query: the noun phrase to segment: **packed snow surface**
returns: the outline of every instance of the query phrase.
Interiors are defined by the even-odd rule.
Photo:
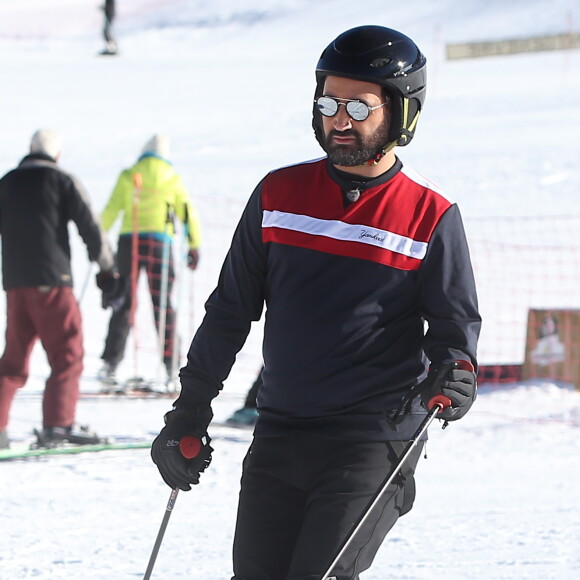
[[[170,134],[174,161],[199,209],[204,236],[200,269],[193,276],[181,269],[180,328],[186,347],[203,314],[203,304],[214,284],[241,209],[253,188],[269,169],[322,155],[309,126],[315,66],[323,47],[343,30],[361,24],[381,24],[402,30],[417,41],[430,61],[427,104],[413,143],[398,154],[449,193],[459,204],[467,221],[488,216],[579,215],[580,170],[580,51],[570,50],[456,61],[444,60],[444,44],[562,33],[577,28],[580,15],[575,0],[458,0],[424,1],[269,0],[120,0],[115,24],[120,50],[119,57],[97,57],[103,46],[100,4],[73,0],[0,0],[0,49],[2,133],[0,144],[0,175],[8,171],[26,154],[31,134],[39,127],[56,128],[64,139],[63,166],[82,179],[98,212],[103,208],[118,173],[135,160],[146,140],[156,131]],[[443,430],[435,426],[418,472],[415,509],[396,524],[364,580],[498,580],[572,580],[580,577],[579,451],[580,393],[570,385],[533,381],[501,387],[484,386],[469,416]],[[170,494],[144,449],[0,463],[0,580],[126,580],[142,577]],[[214,458],[200,485],[178,497],[152,578],[222,580],[231,577],[231,547],[242,459],[252,434],[214,427]],[[107,323],[79,235],[71,228],[76,290],[84,317],[86,358],[78,420],[107,436],[155,437],[172,400],[129,400],[92,396],[98,389],[95,378]],[[29,384],[16,396],[9,431],[15,445],[24,445],[41,420],[41,395],[48,368],[42,348],[35,348]],[[260,365],[260,327],[257,323],[213,409],[219,421],[239,407]],[[129,347],[120,375],[157,374],[154,339],[146,334],[153,323],[144,289],[138,319],[142,352]]]

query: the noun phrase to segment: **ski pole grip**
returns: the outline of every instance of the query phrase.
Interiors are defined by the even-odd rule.
[[[184,458],[188,459],[192,459],[196,457],[200,453],[202,446],[201,440],[195,437],[191,436],[185,436],[180,439],[179,446],[180,451]]]
[[[433,397],[429,400],[428,405],[428,410],[432,410],[436,406],[440,407],[440,412],[452,405],[452,402],[450,398],[444,395],[440,394]],[[463,360],[457,360],[450,364],[448,368],[449,372],[453,369],[466,370],[471,372],[475,371],[473,364],[469,361]]]
[[[472,372],[476,372],[475,371],[473,364],[469,361],[463,360],[460,360],[456,361],[456,366],[455,368],[462,370],[467,370]]]
[[[452,402],[450,398],[444,395],[436,395],[429,400],[428,405],[428,409],[431,410],[436,406],[440,408],[439,412],[443,411],[444,409],[451,406]]]

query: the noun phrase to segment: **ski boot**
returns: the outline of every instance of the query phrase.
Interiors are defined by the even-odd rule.
[[[254,408],[248,407],[244,407],[234,412],[232,416],[231,416],[226,420],[226,424],[238,427],[250,428],[255,424],[258,418],[258,411]]]
[[[102,51],[98,53],[101,56],[113,56],[118,55],[118,48],[116,42],[112,41],[108,41],[105,47]]]
[[[38,440],[31,445],[31,449],[48,448],[54,448],[69,445],[73,446],[84,445],[91,445],[107,443],[106,439],[100,437],[90,430],[88,426],[80,426],[78,427],[71,426],[67,427],[46,427],[41,430],[33,430]]]
[[[105,360],[102,367],[97,374],[97,379],[101,384],[100,392],[103,394],[109,394],[113,393],[118,394],[122,394],[125,390],[118,382],[116,375],[116,366],[106,361]]]

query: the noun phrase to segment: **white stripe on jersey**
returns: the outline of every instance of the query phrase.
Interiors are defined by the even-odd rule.
[[[456,202],[451,198],[440,189],[432,182],[417,172],[409,166],[404,165],[401,169],[401,173],[402,173],[406,176],[412,181],[438,194],[452,204]]]
[[[275,227],[318,236],[323,236],[343,241],[367,244],[375,246],[413,258],[421,260],[425,257],[428,245],[426,242],[421,242],[395,233],[364,225],[350,224],[336,220],[325,220],[308,216],[278,211],[265,211],[263,213],[262,228]]]

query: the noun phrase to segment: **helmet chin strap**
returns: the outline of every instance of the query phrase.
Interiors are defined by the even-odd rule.
[[[367,161],[364,165],[372,166],[377,165],[384,156],[388,152],[396,146],[406,146],[411,140],[420,114],[420,110],[417,111],[413,118],[409,122],[409,99],[403,97],[402,102],[402,110],[401,135],[394,141],[390,142],[378,153],[372,158]]]
[[[415,128],[418,121],[421,110],[417,110],[413,118],[409,120],[409,99],[403,99],[403,105],[401,129],[401,133],[396,144],[400,146],[404,146],[408,144],[413,137]]]
[[[370,159],[363,164],[362,165],[370,166],[374,166],[378,164],[385,155],[397,145],[397,141],[393,141],[384,146],[380,152]]]

